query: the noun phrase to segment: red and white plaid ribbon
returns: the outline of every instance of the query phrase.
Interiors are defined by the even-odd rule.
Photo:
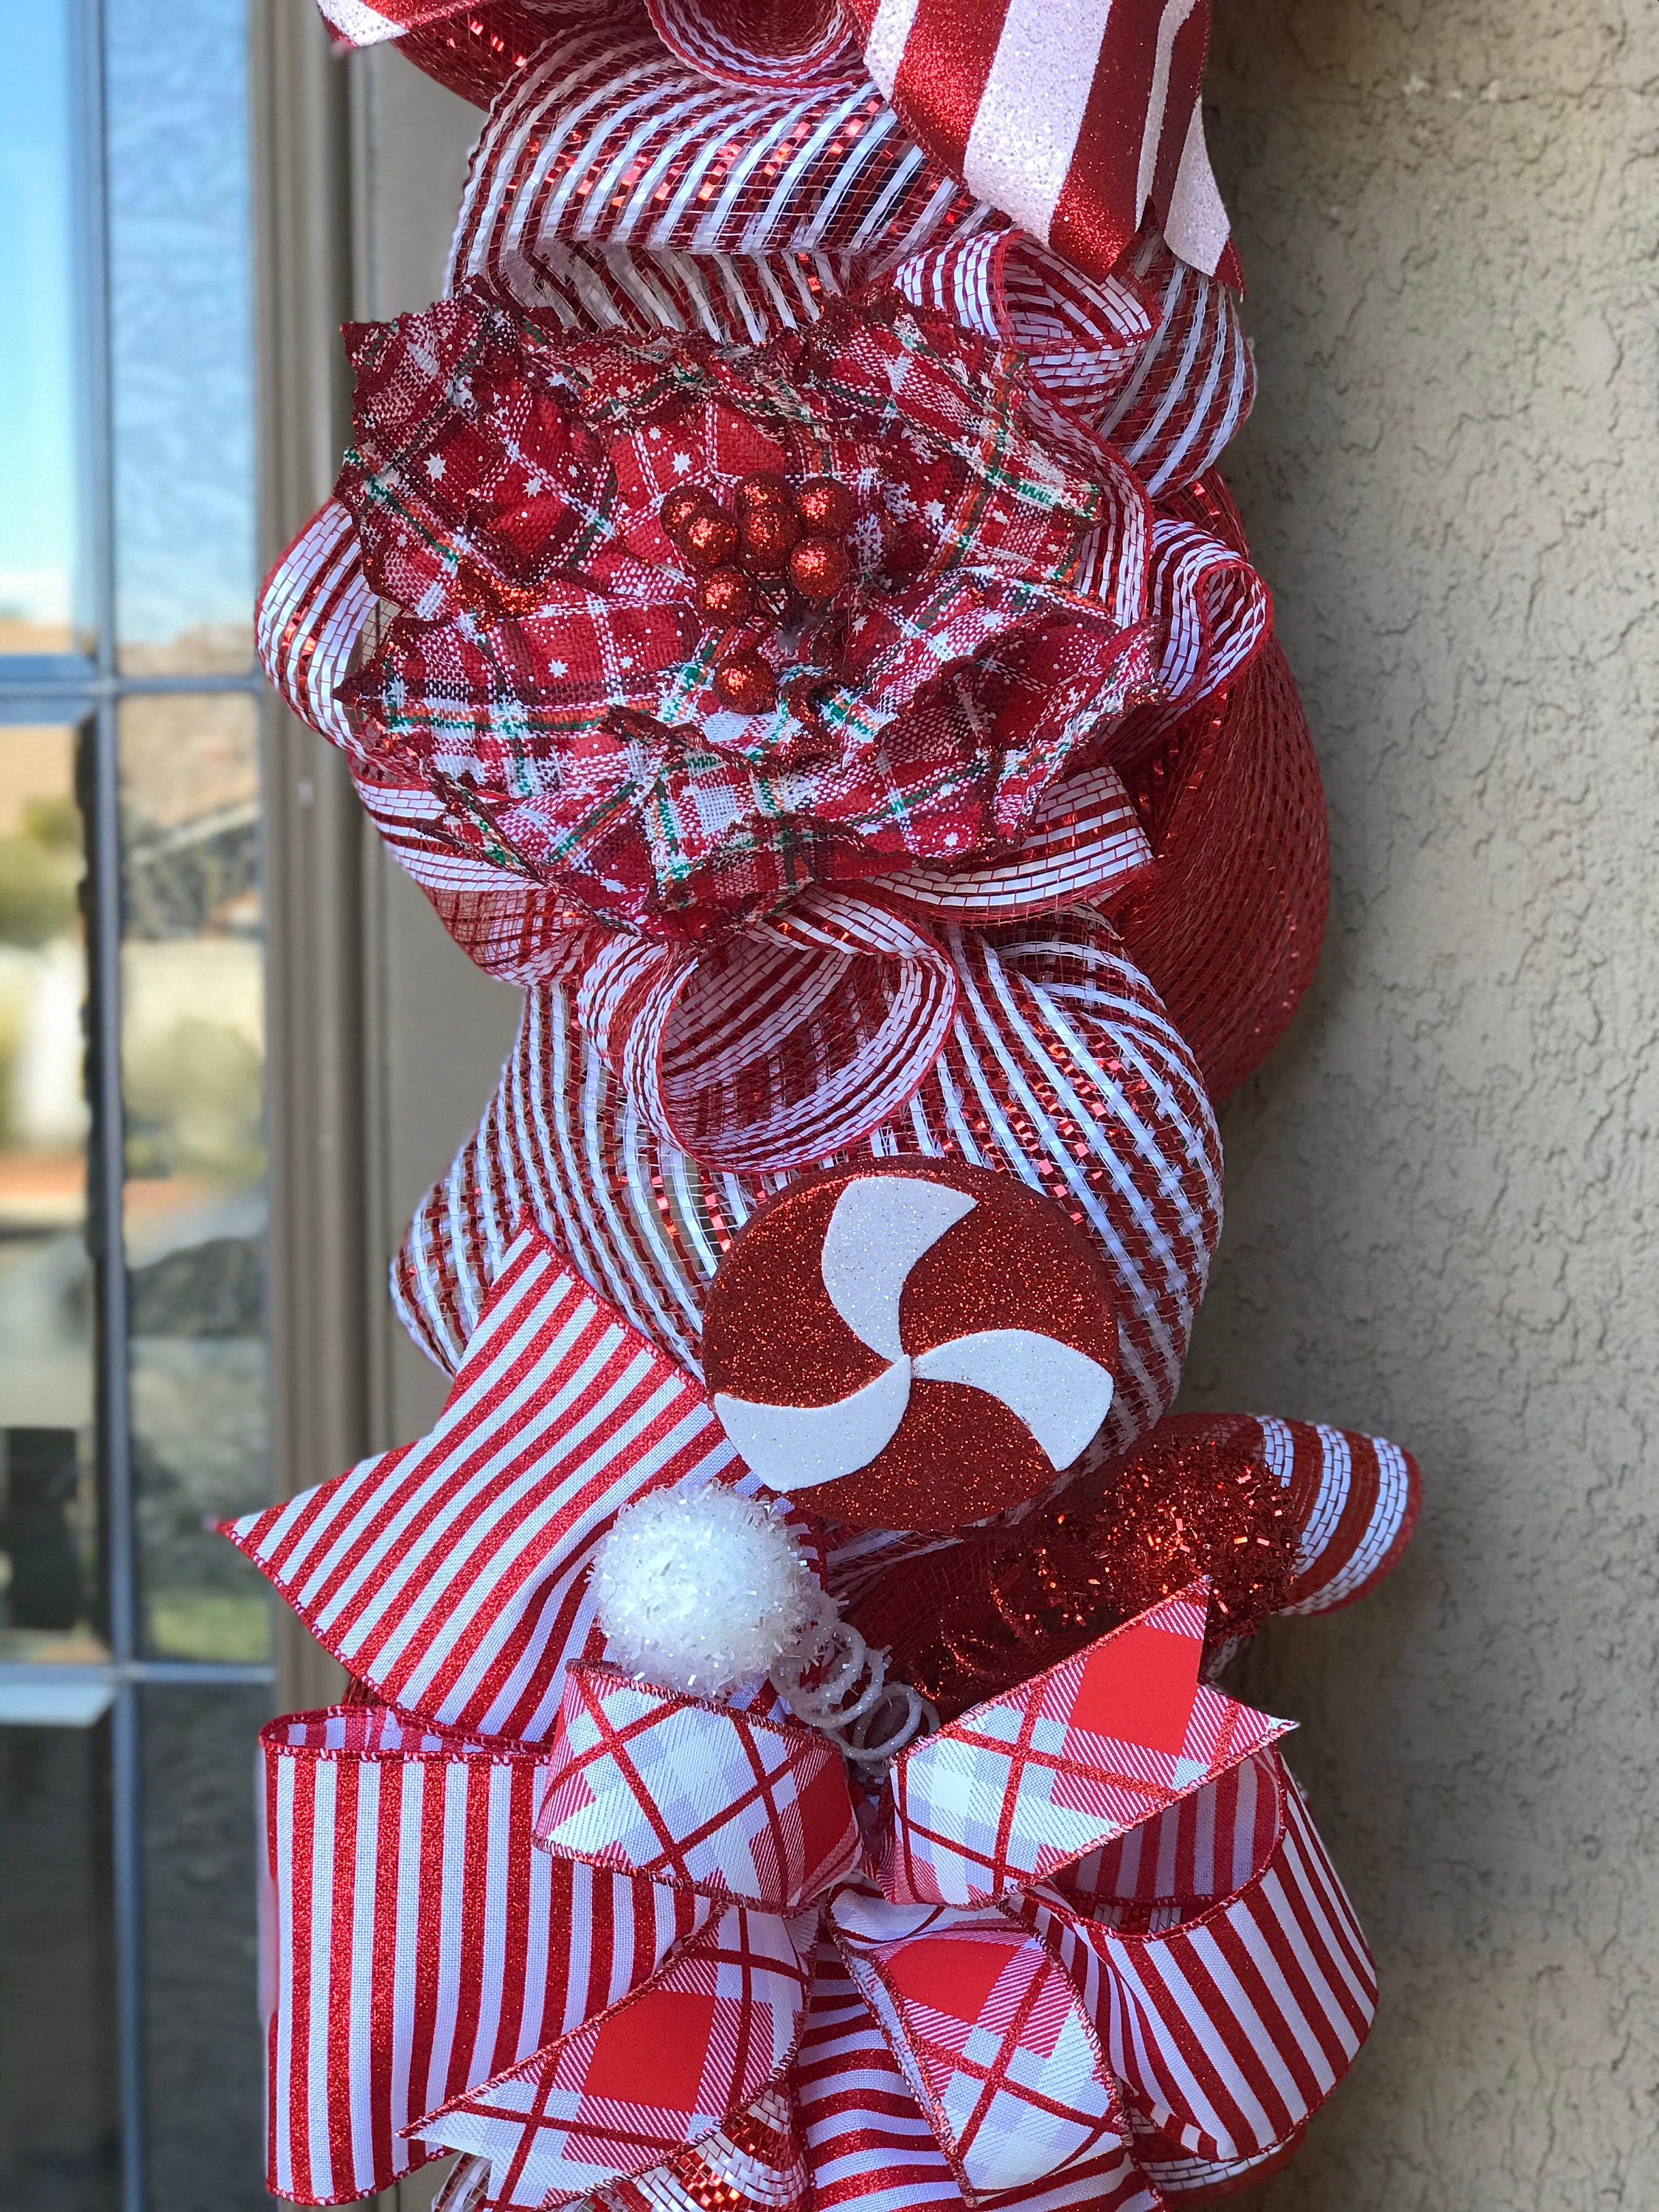
[[[274,2109],[289,2128],[272,2174],[283,2193],[382,2185],[406,2155],[399,2140],[467,2152],[488,2165],[481,2202],[501,2208],[553,2206],[629,2179],[651,2199],[650,2170],[685,2157],[800,2071],[795,2154],[819,2192],[851,2155],[865,2169],[830,2201],[879,2202],[900,2176],[852,2126],[866,2092],[849,2071],[832,2112],[811,2057],[826,2006],[860,2029],[921,2124],[926,2148],[965,2197],[1032,2192],[1133,2167],[1148,2141],[1165,2162],[1246,2163],[1298,2130],[1364,2039],[1374,1991],[1362,1938],[1270,1742],[1284,1728],[1199,1686],[1202,1590],[1170,1600],[957,1727],[997,1736],[1002,1712],[1018,1715],[1012,1747],[970,1778],[978,1824],[1021,1834],[1042,1802],[1067,1831],[1065,1880],[1042,1881],[1008,1858],[968,1906],[910,1903],[894,1881],[963,1810],[960,1760],[923,1743],[897,1763],[881,1870],[860,1872],[857,1828],[840,1760],[807,1729],[659,1692],[601,1667],[572,1666],[559,1736],[533,1758],[357,1710],[275,1723],[266,1735],[278,1947],[273,2051],[286,2069]],[[465,1905],[445,1887],[470,1847]],[[412,2113],[423,2083],[443,2094]]]

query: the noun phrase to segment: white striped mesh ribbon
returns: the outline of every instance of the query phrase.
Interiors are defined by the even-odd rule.
[[[732,128],[763,139],[756,102],[809,99],[820,86],[861,102],[861,115],[894,114],[937,168],[1092,276],[1106,275],[1152,209],[1175,251],[1199,270],[1238,277],[1226,218],[1206,154],[1200,95],[1209,22],[1206,0],[848,0],[847,18],[828,0],[814,9],[762,12],[720,0],[651,0],[657,37],[642,52],[683,70],[687,93],[747,91]],[[455,13],[436,0],[322,0],[337,33],[364,45]],[[550,45],[567,25],[593,20],[586,8],[549,19]],[[521,9],[511,17],[514,41],[525,38],[535,20]],[[863,48],[863,76],[845,33],[854,28]],[[532,70],[546,51],[545,44],[528,58]]]
[[[1139,241],[1125,268],[1156,305],[1157,328],[1094,424],[1121,453],[1156,498],[1190,483],[1212,467],[1250,413],[1256,386],[1253,352],[1243,330],[1236,295],[1224,282],[1203,275],[1169,251],[1155,234]]]
[[[915,910],[982,927],[1052,912],[1103,897],[1152,861],[1152,851],[1140,821],[1115,769],[1103,763],[1050,787],[1041,799],[1028,832],[1011,860],[946,872],[921,866],[868,882],[866,889],[886,890]]]
[[[714,1170],[764,1176],[832,1154],[898,1113],[922,1081],[952,1029],[959,990],[948,950],[878,894],[848,893],[823,884],[808,887],[788,907],[702,957],[638,938],[599,933],[576,990],[576,1016],[649,1129]]]
[[[1057,1198],[1097,1243],[1111,1275],[1121,1319],[1121,1368],[1101,1449],[1126,1449],[1171,1403],[1220,1219],[1219,1148],[1212,1114],[1185,1046],[1103,922],[1077,915],[986,932],[939,928],[957,975],[957,1012],[941,1053],[902,1112],[845,1158],[917,1155],[1003,1168]],[[442,1364],[455,1366],[520,1221],[534,1220],[561,1243],[582,1275],[672,1358],[696,1368],[702,1303],[720,1253],[779,1177],[713,1173],[653,1135],[577,1020],[569,994],[555,984],[530,992],[516,1047],[479,1131],[420,1208],[394,1272],[394,1294],[408,1327]]]
[[[822,89],[742,92],[716,82],[668,52],[655,38],[624,29],[554,35],[498,99],[473,156],[451,254],[447,289],[475,276],[523,299],[545,282],[556,290],[570,278],[566,252],[617,247],[656,254],[833,257],[891,264],[947,231],[984,223],[992,212],[915,147],[873,86],[857,76]]]

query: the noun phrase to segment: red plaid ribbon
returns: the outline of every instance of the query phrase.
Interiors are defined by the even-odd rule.
[[[410,2132],[489,2161],[488,2203],[553,2204],[645,2170],[711,2129],[709,2084],[724,2084],[729,2121],[759,2093],[765,2061],[793,2062],[811,2008],[822,1929],[873,2021],[957,2184],[971,2197],[1045,2185],[1127,2149],[1133,2132],[1126,2097],[1152,2103],[1156,2124],[1188,2132],[1207,2156],[1253,2158],[1256,2139],[1216,2141],[1212,2104],[1171,2112],[1120,2023],[1143,1999],[1145,1966],[1116,1996],[1114,1933],[1079,1901],[1122,1881],[1103,1862],[1115,1839],[1208,1792],[1247,1762],[1256,1778],[1231,1804],[1244,1814],[1220,1908],[1260,1917],[1259,1887],[1283,1879],[1286,1784],[1267,1745],[1283,1728],[1196,1686],[1203,1621],[1202,1592],[1168,1601],[1090,1649],[1082,1670],[1056,1670],[1000,1703],[1085,1810],[1057,1859],[1089,1863],[1071,1897],[1006,1864],[996,1893],[968,1908],[912,1905],[893,1893],[890,1869],[916,1863],[909,1831],[947,1825],[963,1805],[963,1774],[920,1746],[898,1761],[888,1816],[892,1838],[878,1881],[856,1873],[851,1804],[841,1773],[794,1730],[661,1692],[604,1670],[573,1665],[537,1834],[554,1855],[726,1899],[723,1908],[624,2001],[416,2123]],[[1309,1948],[1290,2015],[1250,2015],[1251,2031],[1352,2055],[1370,2014],[1322,1947],[1352,1922]],[[1031,1807],[1030,1759],[976,1771],[968,1785],[982,1825],[1018,1834]],[[1226,2045],[1229,1998],[1212,1995],[1187,2013],[1188,2038]],[[1328,2066],[1305,2074],[1308,2110],[1335,2076]],[[1293,2131],[1306,2111],[1280,2103],[1273,2123]],[[994,1735],[1000,1721],[987,1709],[963,1724]],[[1183,1737],[1176,1765],[1168,1765],[1172,1730]],[[1174,1648],[1167,1662],[1147,1652],[1158,1639]]]
[[[1269,1723],[1199,1682],[1208,1589],[1166,1599],[1128,1625],[1002,1698],[990,1700],[935,1733],[894,1764],[895,1820],[880,1869],[884,1890],[898,1901],[965,1906],[993,1902],[1011,1889],[1041,1882],[1127,1829],[1139,1825],[1272,1741],[1289,1723]]]

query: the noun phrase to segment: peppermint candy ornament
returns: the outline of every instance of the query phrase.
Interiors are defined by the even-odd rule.
[[[1118,1335],[1109,1279],[1087,1243],[1058,1206],[1008,1175],[949,1164],[893,1162],[801,1178],[757,1212],[717,1269],[705,1317],[702,1358],[714,1411],[731,1441],[761,1481],[829,1519],[854,1526],[943,1532],[987,1518],[1042,1492],[1092,1442],[1113,1403]]]

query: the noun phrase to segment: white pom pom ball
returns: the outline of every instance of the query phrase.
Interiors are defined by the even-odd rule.
[[[599,1619],[618,1662],[665,1687],[715,1697],[763,1675],[798,1642],[822,1602],[821,1591],[786,1527],[758,1504],[721,1486],[653,1493],[623,1512],[595,1551],[590,1589]]]

